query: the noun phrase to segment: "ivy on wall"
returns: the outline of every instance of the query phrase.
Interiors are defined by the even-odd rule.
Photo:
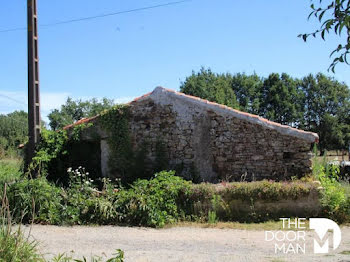
[[[117,105],[112,108],[101,113],[99,119],[99,123],[103,129],[104,129],[109,133],[108,142],[109,147],[110,151],[109,159],[108,163],[110,172],[113,174],[117,174],[123,178],[129,177],[132,161],[134,158],[134,153],[132,149],[131,139],[129,132],[129,120],[130,114],[129,105]]]
[[[81,146],[82,142],[82,134],[84,130],[92,126],[92,124],[80,124],[67,131],[68,130],[63,130],[55,131],[43,129],[41,133],[41,139],[39,144],[37,145],[35,155],[28,167],[27,172],[28,175],[41,176],[47,176],[55,181],[64,180],[66,169],[66,165],[74,165],[74,162],[77,162],[76,165],[81,165],[80,161],[71,154],[73,145],[77,145]]]
[[[112,176],[119,176],[124,184],[129,184],[138,179],[150,179],[155,172],[157,172],[168,169],[169,160],[167,157],[166,147],[164,142],[160,139],[156,142],[155,149],[155,159],[152,164],[147,157],[150,152],[150,148],[151,144],[147,137],[144,137],[143,141],[139,143],[138,149],[133,149],[129,127],[131,114],[129,105],[118,105],[100,114],[99,123],[103,129],[107,131],[109,136],[107,140],[109,146],[110,152],[108,163],[110,172]]]

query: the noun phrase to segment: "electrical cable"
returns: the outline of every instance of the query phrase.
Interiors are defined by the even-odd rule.
[[[176,5],[187,2],[191,2],[193,0],[183,0],[179,1],[169,2],[168,3],[149,6],[138,8],[121,11],[92,16],[73,19],[62,21],[51,23],[39,25],[39,26],[44,27],[48,27],[65,24],[83,21],[90,20],[112,16],[128,13],[137,12],[152,9],[169,6]],[[10,32],[27,30],[27,28],[25,27],[20,27],[18,28],[12,28],[8,29],[0,30],[0,33]]]
[[[27,106],[28,104],[22,101],[17,100],[13,98],[12,98],[9,96],[2,94],[0,94],[0,97],[6,98],[20,104],[25,105]]]

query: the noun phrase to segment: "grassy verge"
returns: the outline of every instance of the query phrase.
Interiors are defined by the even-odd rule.
[[[201,222],[179,222],[173,225],[168,225],[167,228],[178,227],[185,227],[206,228],[225,229],[248,230],[252,230],[252,231],[256,230],[260,231],[265,230],[294,230],[296,231],[301,230],[292,227],[289,229],[287,228],[283,229],[282,222],[283,221],[270,221],[272,220],[264,222],[258,223],[251,223],[229,222],[225,222],[219,221],[215,223]],[[305,224],[306,230],[309,230],[309,221],[307,220],[306,219]]]
[[[173,225],[169,225],[165,228],[180,227],[186,227],[205,228],[226,229],[248,230],[280,230],[282,229],[282,225],[280,221],[268,221],[261,223],[250,223],[228,222],[219,222],[221,221],[214,223],[202,222],[204,223],[196,222],[179,222]]]

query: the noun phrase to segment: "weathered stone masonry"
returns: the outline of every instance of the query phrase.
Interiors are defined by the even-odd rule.
[[[163,141],[168,155],[170,167],[183,166],[183,175],[187,174],[191,168],[195,167],[203,181],[216,182],[222,180],[239,180],[243,178],[248,180],[261,179],[286,179],[292,176],[300,176],[310,172],[312,154],[310,152],[311,144],[318,141],[317,134],[307,132],[272,122],[257,116],[235,110],[228,107],[159,87],[151,93],[134,100],[130,104],[131,117],[129,123],[129,127],[133,146],[137,150],[146,140],[149,144],[149,152],[146,160],[152,162],[155,158],[157,141]],[[116,176],[108,173],[108,145],[105,140],[108,135],[97,127],[101,136],[101,160],[102,174],[108,176]]]

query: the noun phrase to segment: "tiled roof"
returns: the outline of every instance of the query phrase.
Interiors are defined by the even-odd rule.
[[[91,122],[99,116],[98,114],[97,116],[95,116],[93,117],[80,119],[80,120],[72,124],[68,125],[63,128],[65,130],[69,129],[74,126],[81,125],[79,124],[87,123]]]

